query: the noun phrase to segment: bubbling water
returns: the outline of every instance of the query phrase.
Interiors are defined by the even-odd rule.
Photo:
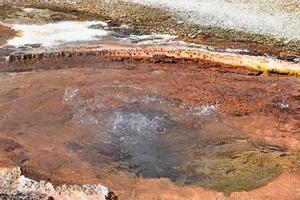
[[[115,84],[98,85],[88,88],[66,88],[63,100],[73,112],[73,121],[87,132],[87,136],[77,141],[70,141],[66,146],[71,150],[80,153],[86,160],[99,167],[115,170],[120,169],[130,174],[147,178],[168,178],[180,185],[198,185],[227,192],[254,188],[277,176],[280,172],[280,166],[271,160],[272,155],[268,157],[256,150],[255,145],[247,140],[240,131],[235,128],[218,113],[219,103],[192,106],[175,99],[167,97],[150,88],[141,88],[134,84],[119,83]],[[264,163],[259,166],[255,165],[258,160]],[[249,184],[254,178],[257,184]],[[232,184],[234,182],[240,184]]]

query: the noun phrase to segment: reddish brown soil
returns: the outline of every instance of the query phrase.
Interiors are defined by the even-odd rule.
[[[5,44],[7,41],[9,39],[15,36],[16,34],[16,32],[10,28],[6,26],[4,26],[0,24],[0,46]]]
[[[89,95],[95,95],[104,85],[118,84],[135,85],[147,91],[156,91],[160,95],[189,106],[217,104],[220,116],[233,126],[242,131],[240,137],[254,142],[266,144],[273,148],[286,149],[290,152],[298,152],[300,137],[300,101],[299,78],[291,76],[273,75],[264,74],[256,76],[247,70],[224,67],[218,64],[203,62],[196,64],[157,64],[129,62],[105,62],[88,58],[76,59],[76,65],[74,60],[51,60],[35,64],[44,68],[61,68],[57,70],[41,70],[18,73],[0,73],[0,113],[2,117],[0,121],[0,166],[21,166],[27,176],[37,180],[48,180],[56,184],[69,183],[73,184],[98,183],[108,186],[122,199],[226,199],[222,193],[206,190],[200,187],[182,187],[175,184],[168,179],[150,179],[138,178],[123,170],[109,169],[111,163],[100,162],[99,155],[93,151],[85,154],[79,145],[69,142],[75,140],[88,142],[92,145],[96,145],[94,136],[89,134],[86,128],[79,126],[72,119],[74,115],[73,111],[63,100],[67,88],[72,87],[84,91],[85,105],[92,105]],[[274,181],[266,186],[249,192],[242,192],[232,193],[228,199],[299,199],[299,188],[300,172],[298,168],[294,171],[290,168]],[[27,63],[19,63],[20,67]],[[112,106],[117,103],[112,101]]]

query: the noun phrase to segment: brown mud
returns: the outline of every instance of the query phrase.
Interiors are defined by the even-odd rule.
[[[63,183],[76,184],[95,184],[100,183],[112,189],[120,199],[202,199],[225,198],[222,193],[233,199],[258,197],[255,199],[297,199],[299,194],[296,184],[299,179],[299,77],[272,74],[256,74],[247,70],[203,61],[195,63],[164,63],[164,59],[154,63],[134,60],[105,60],[87,56],[71,57],[65,58],[45,58],[39,62],[15,61],[11,64],[21,67],[31,66],[35,71],[20,72],[16,69],[1,73],[0,85],[1,142],[1,166],[9,167],[20,166],[25,175],[35,180],[46,180],[58,185]],[[56,70],[39,70],[39,68],[52,69]],[[282,183],[285,187],[277,188]]]

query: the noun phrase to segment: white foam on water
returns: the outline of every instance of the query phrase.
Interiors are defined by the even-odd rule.
[[[141,113],[129,112],[130,113],[124,112],[115,112],[112,118],[111,119],[112,123],[113,131],[117,131],[121,132],[125,135],[128,131],[139,135],[150,134],[151,134],[160,128],[161,124],[164,119],[159,116],[156,116],[152,119]]]
[[[196,116],[206,116],[210,115],[215,112],[216,112],[217,108],[217,105],[203,105],[201,106],[200,106],[190,109],[192,114]]]
[[[206,26],[212,26],[247,31],[252,33],[270,35],[280,38],[286,38],[288,41],[293,40],[300,40],[300,1],[292,0],[287,0],[293,2],[295,9],[288,9],[287,2],[280,0],[252,0],[250,1],[236,0],[160,0],[126,0],[132,2],[163,8],[180,15],[184,20],[193,22],[194,23]]]
[[[76,99],[76,98],[79,94],[79,89],[77,88],[67,87],[65,90],[65,92],[63,98],[63,102],[68,105],[70,106],[70,108],[74,111],[73,118],[74,121],[79,124],[86,125],[95,125],[99,124],[99,120],[94,116],[92,112],[89,111],[87,107],[81,105]]]
[[[61,22],[45,24],[41,25],[14,24],[10,26],[17,31],[21,33],[21,35],[9,40],[7,44],[12,46],[19,47],[32,44],[41,44],[41,46],[48,47],[59,45],[67,42],[86,41],[92,41],[108,35],[110,31],[89,28],[91,25],[100,24],[104,26],[108,25],[104,22],[98,21],[86,21],[82,22],[76,21],[63,21]]]

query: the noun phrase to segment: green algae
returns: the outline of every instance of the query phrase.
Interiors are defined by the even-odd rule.
[[[220,156],[207,157],[206,159],[210,160],[207,164],[194,170],[191,177],[183,177],[177,184],[183,185],[200,186],[222,192],[228,197],[232,192],[241,191],[249,191],[264,186],[275,179],[286,169],[299,167],[298,160],[300,159],[299,154],[289,154],[281,152],[265,152],[258,150],[254,150],[250,151],[245,151],[219,155]],[[195,168],[191,165],[197,165],[198,162],[203,162],[203,159],[196,161],[186,168]],[[193,182],[188,182],[195,177],[199,179],[197,183]]]

